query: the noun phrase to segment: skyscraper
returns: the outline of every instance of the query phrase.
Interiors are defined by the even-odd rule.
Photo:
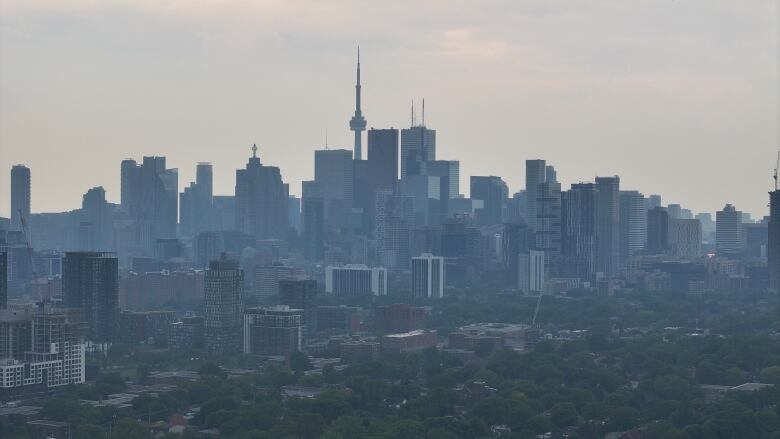
[[[166,169],[166,157],[143,157],[143,162],[140,166],[132,159],[123,160],[121,167],[121,198],[122,208],[128,215],[133,222],[134,236],[138,238],[134,245],[147,256],[153,254],[155,247],[156,240],[162,238],[175,238],[177,229],[178,207],[178,169]]]
[[[459,189],[459,174],[460,162],[451,160],[436,160],[425,162],[425,168],[424,175],[432,176],[440,178],[440,195],[439,197],[441,218],[438,222],[443,223],[450,214],[450,200],[458,197],[460,192]]]
[[[26,236],[27,240],[31,240],[30,227],[31,197],[31,176],[30,169],[23,165],[14,165],[11,170],[11,196],[10,231],[23,231],[22,222],[26,231]]]
[[[78,310],[81,316],[88,326],[89,339],[94,342],[108,342],[114,339],[118,319],[119,303],[118,261],[115,255],[111,253],[89,252],[68,252],[62,260],[62,298],[64,307]]]
[[[106,200],[104,187],[93,187],[84,194],[82,201],[81,216],[80,220],[82,225],[87,225],[86,236],[80,238],[80,249],[84,251],[108,251],[112,250],[113,244],[113,235],[114,231],[113,227],[111,210]]]
[[[346,226],[348,216],[351,211],[353,203],[354,164],[351,151],[341,149],[335,150],[315,150],[315,181],[320,187],[324,203],[326,224],[329,230],[338,230]]]
[[[768,260],[769,282],[770,288],[776,291],[780,291],[780,190],[776,190],[770,192],[770,211],[768,227],[768,243],[767,254]]]
[[[0,251],[0,309],[6,309],[7,307],[8,290],[7,267],[7,251]]]
[[[561,184],[551,178],[546,181],[538,184],[537,188],[536,211],[536,250],[543,252],[545,266],[547,269],[541,272],[557,273],[557,266],[561,252]],[[551,166],[547,166],[549,172],[554,173],[554,170],[550,170]]]
[[[215,217],[213,209],[213,171],[211,163],[198,163],[196,169],[196,181],[191,183],[180,195],[180,233],[185,236],[194,236],[201,232],[214,230],[214,221]]]
[[[598,234],[597,271],[603,272],[608,277],[616,276],[620,267],[619,248],[619,176],[612,177],[596,177],[596,184],[598,204]]]
[[[321,261],[324,257],[325,217],[325,207],[321,187],[314,181],[304,181],[302,184],[302,216],[303,236],[304,254],[307,260],[312,261]]]
[[[401,177],[418,175],[424,172],[424,163],[436,160],[436,131],[425,127],[424,120],[422,125],[414,125],[409,128],[401,130]]]
[[[638,252],[645,249],[647,237],[647,202],[643,194],[637,191],[620,191],[620,198],[619,202],[620,210],[620,260],[624,263],[633,255]]]
[[[527,200],[525,218],[528,225],[531,229],[536,230],[536,221],[537,217],[536,210],[536,202],[537,198],[538,184],[546,181],[546,164],[545,160],[534,159],[536,160],[526,160],[526,177],[525,175],[526,188],[525,186]]]
[[[390,268],[407,268],[409,263],[411,242],[411,232],[414,227],[414,218],[413,197],[395,195],[389,190],[379,190],[376,195],[376,214],[374,235],[376,242],[376,250],[379,263]]]
[[[205,276],[204,313],[205,320],[204,327],[204,343],[207,350],[213,354],[234,354],[241,351],[241,339],[244,308],[243,271],[239,269],[237,261],[228,259],[223,255],[222,259],[211,262]]]
[[[364,219],[366,223],[366,229],[373,232],[375,228],[377,195],[380,191],[395,193],[398,179],[398,129],[369,129],[368,134],[368,158],[365,165],[366,169],[365,182],[368,188],[368,192],[366,200],[367,204],[364,208]]]
[[[369,177],[372,183],[371,186],[374,191],[383,190],[395,190],[398,177],[398,130],[393,128],[388,129],[370,129],[368,132],[368,157]]]
[[[426,253],[420,256],[412,258],[412,297],[417,298],[440,298],[444,297],[445,280],[445,267],[444,258]]]
[[[669,244],[668,240],[669,234],[668,232],[670,219],[667,210],[662,207],[659,206],[648,209],[647,213],[647,249],[650,254],[663,254],[667,252],[669,248]]]
[[[716,211],[716,251],[718,256],[731,257],[736,257],[740,256],[744,247],[743,243],[742,228],[742,212],[737,210],[732,204],[726,204],[722,211]]]
[[[249,159],[245,169],[240,169],[236,171],[235,195],[236,199],[236,229],[244,233],[254,236],[258,239],[279,238],[285,238],[288,230],[288,212],[287,205],[289,194],[289,189],[282,179],[281,173],[278,167],[262,165],[257,154],[257,148],[254,144],[252,148],[253,154]]]
[[[592,279],[596,271],[596,261],[598,237],[598,191],[593,183],[580,183],[572,185],[570,190],[562,194],[562,271],[565,275],[585,279]]]
[[[316,306],[317,284],[316,280],[308,279],[285,279],[279,281],[279,288],[280,304],[287,305],[291,308],[303,310],[303,324],[306,328],[305,332],[309,336],[314,336],[317,327],[316,318]]]
[[[504,270],[507,274],[507,285],[513,288],[518,287],[519,265],[519,254],[526,254],[536,246],[536,238],[534,232],[523,222],[516,222],[514,223],[505,223],[502,235],[502,250],[501,252]]]
[[[500,177],[492,176],[471,176],[470,181],[470,195],[472,199],[484,201],[483,208],[477,209],[476,216],[476,223],[483,227],[497,225],[503,223],[503,214],[508,196],[508,188],[506,184]]]
[[[360,55],[358,47],[357,70],[357,76],[355,88],[355,112],[349,124],[350,126],[350,130],[354,132],[354,160],[362,160],[362,131],[366,130],[367,123],[362,113],[361,100],[360,62]]]

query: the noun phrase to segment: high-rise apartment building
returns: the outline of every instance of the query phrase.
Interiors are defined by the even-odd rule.
[[[723,210],[716,212],[716,251],[718,256],[731,257],[739,257],[744,249],[744,245],[742,233],[742,212],[738,211],[732,204],[726,204]]]
[[[224,258],[211,262],[205,276],[204,301],[204,340],[206,349],[213,354],[234,354],[241,351],[241,339],[245,297],[243,287],[244,275],[237,261]]]
[[[62,260],[62,303],[64,307],[76,309],[88,328],[87,336],[90,340],[97,343],[110,342],[115,338],[116,326],[118,318],[119,304],[118,258],[112,253],[88,252],[68,252]]]
[[[617,276],[620,266],[619,239],[620,235],[619,222],[619,177],[596,177],[598,218],[597,261],[597,271],[602,272],[609,277]]]
[[[536,217],[535,248],[543,253],[547,272],[556,273],[561,253],[561,209],[561,184],[550,177],[547,181],[538,184],[537,188],[536,209]],[[551,166],[547,166],[547,171],[551,176],[554,172]]]
[[[0,356],[5,357],[0,363],[0,398],[13,394],[17,395],[27,388],[38,393],[42,388],[48,390],[58,387],[85,382],[85,352],[80,323],[73,320],[70,315],[53,310],[49,303],[41,303],[37,311],[20,319],[18,315],[11,318],[14,322],[9,321],[8,316],[0,316],[0,334],[12,336],[11,339],[5,338],[0,345],[9,340],[18,347],[12,347],[4,352],[12,356]],[[13,330],[9,331],[9,324],[13,326]]]
[[[536,230],[536,218],[537,220],[536,205],[538,184],[546,181],[546,160],[535,159],[533,160],[526,160],[525,192],[528,202],[526,206],[525,218],[527,223],[532,230]]]
[[[596,261],[598,237],[598,191],[594,183],[579,183],[572,185],[570,190],[562,194],[562,271],[566,276],[577,277],[584,279],[592,279],[596,271]]]
[[[620,191],[619,207],[620,211],[619,219],[620,241],[620,259],[621,263],[625,264],[631,256],[645,249],[647,238],[647,201],[642,193],[635,191]]]
[[[770,208],[768,226],[768,238],[767,251],[769,278],[769,287],[776,291],[780,291],[780,190],[777,189],[769,193],[770,197]]]
[[[413,298],[440,298],[444,297],[445,283],[445,262],[443,257],[433,255],[428,253],[412,258],[412,285],[411,292]]]
[[[26,236],[27,240],[31,240],[30,227],[31,197],[31,176],[30,169],[23,165],[14,165],[11,170],[11,198],[10,231],[21,231],[26,228]]]
[[[287,205],[289,194],[289,188],[283,181],[279,168],[272,166],[264,166],[257,155],[257,148],[254,144],[252,148],[253,154],[249,159],[245,169],[240,169],[236,171],[235,195],[236,199],[236,229],[242,232],[260,239],[276,238],[282,239],[287,236],[289,222]]]
[[[8,293],[8,270],[7,257],[8,255],[6,251],[0,251],[0,309],[7,309]]]

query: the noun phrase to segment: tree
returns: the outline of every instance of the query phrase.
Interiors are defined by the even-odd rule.
[[[138,422],[130,418],[123,418],[115,424],[112,430],[112,439],[149,439],[152,437],[147,427],[144,426]]]
[[[91,424],[85,424],[78,426],[75,430],[75,438],[80,439],[104,439],[106,435],[105,430],[99,426]]]
[[[304,352],[295,351],[289,354],[289,359],[290,367],[293,371],[298,372],[303,372],[312,369],[312,364],[309,358]]]
[[[551,409],[551,420],[557,427],[561,428],[569,426],[576,425],[578,421],[578,414],[575,406],[571,403],[558,403]]]

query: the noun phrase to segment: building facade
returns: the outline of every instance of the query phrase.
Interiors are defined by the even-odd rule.
[[[444,297],[445,283],[445,264],[444,257],[436,256],[426,253],[412,258],[412,285],[411,289],[412,297],[417,298],[440,298]]]
[[[205,275],[204,319],[204,339],[205,347],[211,354],[233,354],[241,352],[241,340],[244,308],[243,271],[239,269],[237,261],[224,258],[217,261],[212,261]]]
[[[330,266],[326,267],[325,276],[325,291],[336,296],[347,297],[387,296],[387,270],[382,267],[374,267],[370,268],[365,265],[351,264],[346,266],[338,267]]]
[[[62,260],[62,303],[64,307],[78,310],[83,320],[88,326],[87,337],[93,342],[100,343],[112,341],[116,335],[119,307],[118,261],[114,253],[86,252],[67,252]]]

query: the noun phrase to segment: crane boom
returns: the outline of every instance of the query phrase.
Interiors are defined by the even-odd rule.
[[[540,307],[541,302],[543,295],[542,293],[539,293],[538,299],[536,305],[531,324],[531,326],[534,326],[537,318]]]

